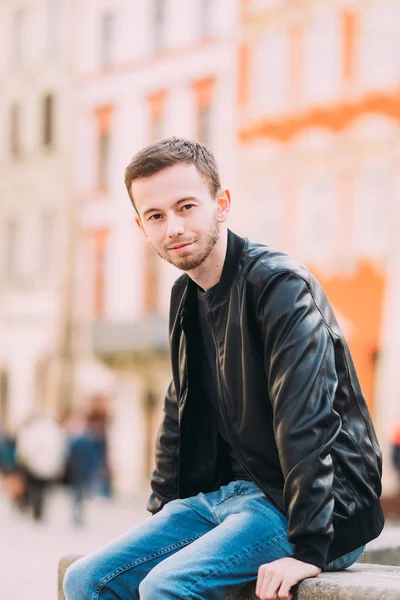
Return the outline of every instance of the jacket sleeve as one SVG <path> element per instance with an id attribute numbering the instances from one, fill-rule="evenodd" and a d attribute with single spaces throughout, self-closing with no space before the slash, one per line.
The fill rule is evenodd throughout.
<path id="1" fill-rule="evenodd" d="M 265 365 L 270 397 L 273 407 L 275 436 L 281 467 L 284 477 L 284 502 L 288 517 L 288 539 L 294 546 L 293 558 L 324 568 L 328 549 L 333 537 L 333 466 L 330 452 L 341 426 L 341 419 L 332 406 L 337 384 L 333 343 L 330 333 L 307 282 L 292 272 L 284 272 L 272 276 L 263 286 L 257 305 L 257 313 L 261 323 Z"/>
<path id="2" fill-rule="evenodd" d="M 178 492 L 177 486 L 178 474 L 178 459 L 179 437 L 178 408 L 175 387 L 172 381 L 168 388 L 165 400 L 164 409 L 164 417 L 158 431 L 156 446 L 156 465 L 151 478 L 151 483 L 152 493 L 147 504 L 147 510 L 153 514 L 155 514 L 161 510 L 165 504 L 172 500 L 177 498 Z"/>

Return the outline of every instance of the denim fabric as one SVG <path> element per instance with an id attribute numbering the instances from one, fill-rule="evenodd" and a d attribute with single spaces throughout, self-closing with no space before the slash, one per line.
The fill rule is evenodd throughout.
<path id="1" fill-rule="evenodd" d="M 342 556 L 327 564 L 323 571 L 339 571 L 345 569 L 349 567 L 356 562 L 363 552 L 365 548 L 365 544 L 363 546 L 352 551 L 347 554 Z"/>
<path id="2" fill-rule="evenodd" d="M 273 506 L 267 502 L 265 496 L 252 481 L 236 481 L 222 487 L 218 491 L 168 503 L 159 513 L 135 527 L 132 531 L 106 546 L 74 563 L 67 571 L 64 581 L 64 587 L 67 600 L 126 600 L 171 599 L 221 600 L 246 583 L 256 579 L 259 565 L 292 555 L 293 547 L 287 539 L 287 519 Z M 335 560 L 330 569 L 334 571 L 339 563 Z M 351 556 L 344 566 L 353 561 Z"/>

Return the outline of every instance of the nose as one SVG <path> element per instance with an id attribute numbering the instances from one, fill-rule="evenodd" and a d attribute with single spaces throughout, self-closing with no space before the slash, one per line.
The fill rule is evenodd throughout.
<path id="1" fill-rule="evenodd" d="M 174 238 L 183 234 L 184 232 L 184 226 L 183 219 L 179 216 L 174 213 L 167 215 L 167 236 L 170 238 Z"/>

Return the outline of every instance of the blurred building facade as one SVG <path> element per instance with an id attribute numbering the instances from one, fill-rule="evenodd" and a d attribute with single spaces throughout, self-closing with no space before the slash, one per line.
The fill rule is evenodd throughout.
<path id="1" fill-rule="evenodd" d="M 386 491 L 394 489 L 395 482 L 388 451 L 391 427 L 400 417 L 400 385 L 396 371 L 400 348 L 400 272 L 399 268 L 400 230 L 399 176 L 400 144 L 400 3 L 396 0 L 345 0 L 309 1 L 296 3 L 250 0 L 242 2 L 242 38 L 239 57 L 240 121 L 239 125 L 242 195 L 248 197 L 246 233 L 266 243 L 283 248 L 308 265 L 321 281 L 331 300 L 348 340 L 385 455 L 384 468 L 384 486 Z"/>
<path id="2" fill-rule="evenodd" d="M 61 400 L 61 378 L 66 375 L 64 367 L 67 305 L 70 297 L 67 259 L 70 201 L 72 194 L 71 156 L 73 139 L 73 83 L 70 57 L 73 43 L 72 6 L 59 0 L 20 2 L 5 0 L 0 5 L 0 128 L 2 133 L 0 141 L 0 369 L 0 423 L 14 430 L 34 407 L 51 408 Z"/>
<path id="3" fill-rule="evenodd" d="M 123 181 L 123 171 L 134 153 L 149 141 L 168 135 L 195 137 L 208 144 L 217 156 L 224 184 L 234 193 L 230 227 L 241 234 L 292 253 L 311 268 L 324 285 L 348 339 L 385 454 L 392 424 L 400 415 L 400 385 L 396 379 L 400 342 L 400 209 L 399 205 L 400 119 L 400 3 L 396 0 L 203 0 L 179 0 L 88 0 L 84 3 L 73 0 L 5 0 L 1 3 L 0 110 L 4 133 L 0 143 L 1 298 L 0 303 L 0 422 L 17 424 L 34 405 L 83 406 L 94 394 L 106 399 L 113 414 L 110 442 L 117 491 L 125 496 L 146 485 L 153 462 L 154 439 L 170 374 L 168 350 L 168 311 L 170 287 L 180 273 L 157 257 L 139 232 Z M 395 479 L 385 460 L 385 491 L 392 491 Z"/>
<path id="4" fill-rule="evenodd" d="M 79 110 L 76 144 L 76 188 L 81 209 L 79 226 L 80 238 L 77 278 L 77 315 L 79 332 L 76 390 L 88 390 L 91 370 L 98 372 L 100 363 L 115 374 L 115 382 L 98 391 L 109 394 L 114 416 L 111 438 L 112 455 L 117 488 L 123 494 L 147 483 L 153 465 L 155 436 L 161 416 L 162 402 L 170 380 L 170 367 L 168 349 L 168 316 L 170 289 L 179 272 L 159 259 L 146 242 L 135 222 L 135 212 L 129 201 L 123 178 L 125 168 L 136 151 L 154 139 L 170 135 L 178 135 L 203 140 L 218 156 L 225 179 L 233 179 L 235 162 L 236 72 L 235 54 L 238 36 L 238 3 L 224 0 L 187 2 L 180 0 L 169 2 L 140 0 L 133 3 L 89 0 L 80 7 L 80 23 L 76 54 L 76 91 Z"/>

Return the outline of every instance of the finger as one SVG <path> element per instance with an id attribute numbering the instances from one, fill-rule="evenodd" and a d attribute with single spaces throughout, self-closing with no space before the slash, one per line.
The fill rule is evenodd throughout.
<path id="1" fill-rule="evenodd" d="M 255 593 L 258 598 L 260 598 L 260 596 L 262 588 L 264 578 L 265 570 L 263 567 L 260 567 L 258 571 L 257 581 L 256 584 L 256 588 Z"/>
<path id="2" fill-rule="evenodd" d="M 269 581 L 262 591 L 262 600 L 276 600 L 278 591 L 280 589 L 282 582 L 282 574 L 275 574 Z"/>
<path id="3" fill-rule="evenodd" d="M 289 600 L 293 596 L 290 592 L 291 587 L 297 582 L 291 578 L 284 578 L 281 585 L 277 595 L 279 599 L 280 600 Z"/>
<path id="4" fill-rule="evenodd" d="M 270 580 L 272 576 L 270 572 L 266 570 L 263 570 L 261 574 L 261 575 L 258 588 L 258 593 L 255 594 L 261 599 L 259 600 L 265 600 L 265 591 L 268 587 Z"/>
<path id="5" fill-rule="evenodd" d="M 261 590 L 262 588 L 262 584 L 264 577 L 264 571 L 263 567 L 260 567 L 258 571 L 257 581 L 256 584 L 256 588 L 255 593 L 258 598 L 260 597 Z"/>

